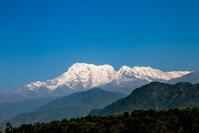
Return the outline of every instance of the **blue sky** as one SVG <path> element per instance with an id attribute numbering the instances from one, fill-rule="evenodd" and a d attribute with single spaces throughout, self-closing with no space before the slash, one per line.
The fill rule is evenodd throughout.
<path id="1" fill-rule="evenodd" d="M 199 70 L 199 1 L 197 0 L 83 0 L 75 0 L 71 1 L 65 0 L 1 0 L 0 5 L 0 90 L 7 90 L 19 88 L 30 81 L 41 80 L 46 80 L 54 77 L 67 70 L 69 66 L 76 62 L 83 62 L 97 64 L 111 64 L 117 69 L 124 64 L 130 66 L 151 66 L 165 71 L 174 70 Z"/>

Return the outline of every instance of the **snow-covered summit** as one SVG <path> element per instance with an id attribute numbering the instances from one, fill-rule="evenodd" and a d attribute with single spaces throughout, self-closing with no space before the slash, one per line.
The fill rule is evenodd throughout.
<path id="1" fill-rule="evenodd" d="M 167 81 L 174 78 L 181 77 L 189 73 L 188 71 L 180 71 L 164 72 L 157 69 L 154 69 L 150 67 L 135 67 L 131 68 L 127 66 L 123 66 L 117 71 L 115 71 L 113 67 L 110 65 L 98 65 L 82 63 L 76 63 L 69 68 L 67 72 L 64 73 L 60 76 L 55 78 L 56 79 L 49 80 L 45 82 L 40 82 L 40 81 L 29 83 L 31 84 L 26 85 L 24 89 L 27 89 L 32 91 L 37 90 L 39 90 L 39 88 L 46 88 L 51 92 L 55 91 L 58 88 L 64 88 L 74 90 L 72 91 L 79 90 L 77 91 L 82 90 L 89 89 L 95 87 L 100 87 L 113 82 L 116 83 L 120 83 L 126 81 L 130 82 L 133 81 L 138 81 L 140 80 L 148 82 L 157 81 Z"/>
<path id="2" fill-rule="evenodd" d="M 110 82 L 114 80 L 116 75 L 116 73 L 113 67 L 109 65 L 101 65 L 97 66 L 93 64 L 80 63 L 76 63 L 69 68 L 67 72 L 64 73 L 60 76 L 54 79 L 46 81 L 48 82 L 44 82 L 36 81 L 38 82 L 33 82 L 25 86 L 30 90 L 34 89 L 32 88 L 44 87 L 48 88 L 50 91 L 54 91 L 57 88 L 61 86 L 67 86 L 71 88 L 72 89 L 79 89 L 80 87 L 85 88 L 91 88 L 100 86 Z"/>
<path id="3" fill-rule="evenodd" d="M 150 81 L 151 82 L 157 79 L 158 80 L 165 80 L 167 81 L 173 78 L 180 77 L 185 75 L 189 73 L 189 71 L 178 71 L 166 72 L 160 71 L 160 70 L 149 67 L 140 67 L 136 66 L 132 68 L 131 68 L 127 66 L 122 66 L 119 71 L 119 73 L 120 75 L 128 77 L 131 76 Z"/>
<path id="4" fill-rule="evenodd" d="M 180 77 L 185 75 L 191 72 L 185 71 L 178 71 L 166 72 L 160 71 L 160 70 L 149 67 L 133 67 L 132 70 L 134 73 L 134 74 L 138 75 L 142 77 L 146 77 L 152 80 L 153 81 L 155 79 L 167 80 L 167 81 L 173 78 Z"/>

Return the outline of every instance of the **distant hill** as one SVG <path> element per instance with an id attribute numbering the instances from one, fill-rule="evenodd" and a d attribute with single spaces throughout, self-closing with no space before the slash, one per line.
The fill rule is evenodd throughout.
<path id="1" fill-rule="evenodd" d="M 169 83 L 174 84 L 180 82 L 188 82 L 194 84 L 195 84 L 199 83 L 199 72 L 193 72 L 191 73 L 190 73 L 181 77 L 175 78 L 168 81 Z"/>
<path id="2" fill-rule="evenodd" d="M 114 92 L 110 92 L 103 90 L 99 88 L 93 88 L 95 89 L 91 89 L 91 90 L 73 94 L 72 95 L 57 99 L 41 107 L 35 111 L 30 113 L 19 115 L 8 121 L 15 125 L 19 125 L 25 123 L 43 122 L 47 122 L 53 120 L 57 120 L 65 118 L 69 118 L 82 117 L 88 115 L 88 114 L 92 109 L 97 108 L 102 108 L 111 103 L 125 96 L 124 94 Z"/>
<path id="3" fill-rule="evenodd" d="M 25 113 L 31 112 L 40 107 L 55 99 L 56 98 L 42 98 L 44 99 L 28 100 L 19 102 L 7 103 L 1 103 L 0 106 L 0 114 L 1 114 L 0 118 L 0 122 L 2 122 L 6 120 L 10 119 L 16 116 L 17 115 Z"/>
<path id="4" fill-rule="evenodd" d="M 199 105 L 199 84 L 191 85 L 193 84 L 187 83 L 178 83 L 174 85 L 167 84 L 165 83 L 154 82 L 149 84 L 135 90 L 128 96 L 113 103 L 107 106 L 100 111 L 99 110 L 95 110 L 91 112 L 92 116 L 95 113 L 99 115 L 105 115 L 116 114 L 124 112 L 130 112 L 136 110 L 146 110 L 153 109 L 157 110 L 166 109 L 177 108 L 194 107 L 198 107 Z"/>

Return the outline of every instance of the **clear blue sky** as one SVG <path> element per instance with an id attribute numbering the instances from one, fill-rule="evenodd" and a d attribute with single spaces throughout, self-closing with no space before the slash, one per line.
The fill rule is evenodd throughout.
<path id="1" fill-rule="evenodd" d="M 172 70 L 199 70 L 199 0 L 111 0 L 43 0 L 0 0 L 0 90 L 7 90 L 19 88 L 30 81 L 41 80 L 46 80 L 54 77 L 67 70 L 70 65 L 76 62 L 82 62 L 98 64 L 110 64 L 114 66 L 118 69 L 123 64 L 130 66 L 150 66 L 167 71 Z"/>

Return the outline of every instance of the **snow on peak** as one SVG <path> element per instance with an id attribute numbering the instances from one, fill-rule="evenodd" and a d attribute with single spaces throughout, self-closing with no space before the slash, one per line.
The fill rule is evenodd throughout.
<path id="1" fill-rule="evenodd" d="M 118 72 L 119 78 L 123 78 L 124 80 L 124 78 L 129 79 L 142 79 L 142 77 L 139 77 L 141 76 L 135 74 L 131 68 L 127 66 L 122 66 L 119 70 Z"/>
<path id="2" fill-rule="evenodd" d="M 60 76 L 52 80 L 48 80 L 47 82 L 42 82 L 36 81 L 38 82 L 33 82 L 25 86 L 30 90 L 34 90 L 32 88 L 42 87 L 46 87 L 47 88 L 51 91 L 53 91 L 57 88 L 59 87 L 66 86 L 73 89 L 82 88 L 91 88 L 100 86 L 110 82 L 114 80 L 115 78 L 116 73 L 113 67 L 109 65 L 101 65 L 97 66 L 93 64 L 80 63 L 76 63 L 69 68 L 67 72 L 66 72 Z"/>
<path id="3" fill-rule="evenodd" d="M 93 64 L 77 63 L 73 65 L 68 69 L 68 71 L 61 76 L 55 79 L 57 80 L 61 82 L 62 82 L 62 84 L 66 83 L 69 86 L 73 88 L 75 88 L 75 86 L 79 85 L 79 82 L 84 88 L 88 88 L 97 87 L 103 84 L 105 84 L 113 80 L 115 75 L 115 71 L 113 67 L 109 65 L 101 65 L 97 66 Z"/>
<path id="4" fill-rule="evenodd" d="M 66 87 L 74 90 L 83 89 L 89 89 L 95 87 L 99 87 L 107 84 L 113 82 L 111 81 L 116 81 L 121 82 L 120 80 L 124 81 L 125 79 L 129 81 L 137 79 L 140 80 L 145 80 L 148 82 L 154 81 L 158 79 L 159 80 L 171 80 L 169 79 L 180 77 L 185 75 L 189 73 L 188 71 L 183 72 L 183 71 L 177 72 L 179 71 L 167 72 L 163 72 L 159 70 L 151 68 L 152 67 L 135 67 L 131 68 L 127 66 L 123 66 L 118 70 L 120 71 L 115 71 L 113 67 L 109 65 L 98 65 L 82 63 L 76 63 L 71 66 L 68 70 L 68 71 L 64 73 L 60 76 L 54 79 L 44 82 L 36 81 L 38 82 L 33 82 L 27 85 L 26 86 L 27 89 L 32 90 L 44 87 L 49 89 L 49 91 L 53 91 L 60 87 Z"/>
<path id="5" fill-rule="evenodd" d="M 184 72 L 180 71 L 164 72 L 157 69 L 156 69 L 149 67 L 136 67 L 138 66 L 132 68 L 133 73 L 142 77 L 148 77 L 150 79 L 154 79 L 167 80 L 167 81 L 173 78 L 180 77 L 185 75 L 189 73 L 190 72 L 186 71 Z"/>
<path id="6" fill-rule="evenodd" d="M 86 71 L 93 71 L 97 70 L 96 71 L 100 70 L 105 71 L 115 71 L 113 67 L 109 65 L 99 65 L 99 66 L 92 64 L 81 63 L 77 63 L 73 65 L 68 69 L 69 70 L 65 73 L 63 74 L 66 75 L 70 72 L 73 73 L 80 74 Z"/>
<path id="7" fill-rule="evenodd" d="M 46 83 L 45 82 L 35 81 L 37 82 L 32 82 L 29 84 L 25 86 L 28 88 L 30 88 L 30 91 L 33 87 L 34 88 L 40 87 L 46 85 Z"/>
<path id="8" fill-rule="evenodd" d="M 129 67 L 127 66 L 123 66 L 119 69 L 119 73 L 127 73 L 132 71 L 133 70 Z"/>

